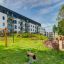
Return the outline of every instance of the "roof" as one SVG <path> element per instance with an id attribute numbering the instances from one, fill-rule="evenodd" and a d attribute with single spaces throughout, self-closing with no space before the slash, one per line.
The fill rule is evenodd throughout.
<path id="1" fill-rule="evenodd" d="M 2 12 L 6 14 L 7 14 L 8 11 L 11 16 L 12 13 L 14 17 L 16 17 L 20 19 L 24 19 L 25 21 L 29 20 L 29 22 L 36 24 L 40 26 L 41 26 L 41 24 L 35 21 L 24 16 L 20 14 L 9 9 L 5 7 L 0 5 L 0 12 Z"/>

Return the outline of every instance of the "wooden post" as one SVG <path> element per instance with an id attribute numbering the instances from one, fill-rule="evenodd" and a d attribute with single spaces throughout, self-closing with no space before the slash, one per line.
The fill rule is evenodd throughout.
<path id="1" fill-rule="evenodd" d="M 7 29 L 5 27 L 4 31 L 5 37 L 5 45 L 7 48 Z"/>
<path id="2" fill-rule="evenodd" d="M 14 25 L 13 20 L 14 20 L 13 16 L 10 18 L 9 18 L 12 22 L 12 31 L 13 35 L 12 33 L 13 37 L 13 44 L 14 42 Z"/>
<path id="3" fill-rule="evenodd" d="M 13 44 L 14 42 L 14 24 L 12 24 L 12 28 L 13 36 Z M 12 19 L 12 21 L 13 21 L 13 20 Z"/>
<path id="4" fill-rule="evenodd" d="M 13 32 L 13 44 L 14 42 L 14 30 Z"/>

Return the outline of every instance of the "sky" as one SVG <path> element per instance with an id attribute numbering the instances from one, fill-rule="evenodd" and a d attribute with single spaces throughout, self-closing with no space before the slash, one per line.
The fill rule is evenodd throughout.
<path id="1" fill-rule="evenodd" d="M 45 31 L 51 32 L 52 30 L 53 25 L 57 23 L 57 19 L 56 21 L 60 8 L 62 7 L 60 6 L 64 4 L 64 0 L 0 0 L 0 5 L 4 5 L 3 6 L 8 8 L 18 13 L 20 13 L 20 14 L 25 16 L 38 22 L 42 24 L 42 28 L 43 27 L 47 30 Z"/>

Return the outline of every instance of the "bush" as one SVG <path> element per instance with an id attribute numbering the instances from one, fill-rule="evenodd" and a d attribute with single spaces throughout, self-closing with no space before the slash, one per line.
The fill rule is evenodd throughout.
<path id="1" fill-rule="evenodd" d="M 48 38 L 44 36 L 40 34 L 39 34 L 27 33 L 23 33 L 16 35 L 19 36 L 23 38 L 30 38 L 35 40 L 39 39 L 37 40 L 43 40 Z"/>
<path id="2" fill-rule="evenodd" d="M 35 37 L 37 39 L 43 40 L 48 38 L 40 34 L 32 34 L 32 37 Z"/>
<path id="3" fill-rule="evenodd" d="M 29 33 L 24 33 L 20 36 L 22 36 L 22 38 L 28 38 L 29 37 Z"/>
<path id="4" fill-rule="evenodd" d="M 57 50 L 59 50 L 59 44 L 57 43 L 52 43 L 53 48 Z"/>

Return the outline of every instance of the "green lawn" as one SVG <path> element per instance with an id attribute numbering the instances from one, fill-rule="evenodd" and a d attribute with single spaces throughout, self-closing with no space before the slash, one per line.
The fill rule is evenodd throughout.
<path id="1" fill-rule="evenodd" d="M 26 64 L 27 58 L 26 53 L 29 49 L 30 50 L 36 54 L 37 58 L 37 62 L 33 64 L 64 64 L 64 52 L 59 52 L 45 47 L 42 40 L 32 40 L 28 38 L 16 38 L 15 36 L 15 43 L 11 43 L 14 41 L 12 41 L 12 37 L 8 37 L 8 45 L 7 49 L 4 45 L 4 39 L 3 38 L 1 39 L 0 37 L 0 64 Z"/>

